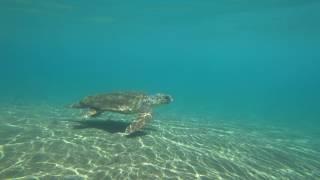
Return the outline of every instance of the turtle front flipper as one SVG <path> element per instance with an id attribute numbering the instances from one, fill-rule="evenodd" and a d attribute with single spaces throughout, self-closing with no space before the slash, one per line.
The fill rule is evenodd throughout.
<path id="1" fill-rule="evenodd" d="M 100 116 L 99 115 L 103 112 L 95 109 L 90 109 L 85 116 L 85 118 L 94 117 Z"/>
<path id="2" fill-rule="evenodd" d="M 125 133 L 127 134 L 131 134 L 143 128 L 146 124 L 148 122 L 152 119 L 152 116 L 150 112 L 146 113 L 143 113 L 139 114 L 138 118 L 136 119 L 126 128 Z"/>

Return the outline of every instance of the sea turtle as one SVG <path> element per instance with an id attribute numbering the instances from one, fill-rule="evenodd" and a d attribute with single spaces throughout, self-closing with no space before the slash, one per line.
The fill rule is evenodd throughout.
<path id="1" fill-rule="evenodd" d="M 110 93 L 107 93 L 90 96 L 85 97 L 77 103 L 70 106 L 73 108 L 85 108 L 90 110 L 85 117 L 95 117 L 100 115 L 104 112 L 108 111 L 109 112 L 114 112 L 124 114 L 138 114 L 136 119 L 126 128 L 125 133 L 127 134 L 131 134 L 143 128 L 147 122 L 152 119 L 152 107 L 163 104 L 167 104 L 172 103 L 173 99 L 170 95 L 162 94 L 148 95 L 144 93 L 136 92 L 114 92 Z"/>

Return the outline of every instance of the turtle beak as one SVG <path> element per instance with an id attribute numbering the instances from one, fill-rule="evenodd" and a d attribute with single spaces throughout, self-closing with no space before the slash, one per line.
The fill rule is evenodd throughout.
<path id="1" fill-rule="evenodd" d="M 168 95 L 166 96 L 165 97 L 167 104 L 174 102 L 173 101 L 173 100 L 172 96 Z"/>

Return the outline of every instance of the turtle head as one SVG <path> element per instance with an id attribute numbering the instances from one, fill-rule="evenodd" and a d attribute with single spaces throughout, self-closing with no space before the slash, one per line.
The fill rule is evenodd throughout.
<path id="1" fill-rule="evenodd" d="M 169 104 L 170 103 L 173 101 L 173 98 L 169 95 L 159 93 L 157 94 L 150 97 L 152 98 L 150 98 L 153 105 Z"/>

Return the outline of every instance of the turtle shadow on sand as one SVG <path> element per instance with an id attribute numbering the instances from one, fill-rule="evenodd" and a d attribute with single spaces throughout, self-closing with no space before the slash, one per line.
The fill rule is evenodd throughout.
<path id="1" fill-rule="evenodd" d="M 125 132 L 126 128 L 130 125 L 130 122 L 126 122 L 109 119 L 105 120 L 96 120 L 80 121 L 82 120 L 72 121 L 78 123 L 78 124 L 73 126 L 74 129 L 82 129 L 93 128 L 102 130 L 113 134 L 116 133 L 121 133 Z M 137 132 L 130 134 L 125 137 L 130 138 L 147 135 L 147 133 L 143 131 L 137 131 Z M 155 130 L 152 128 L 144 128 L 147 130 Z"/>

